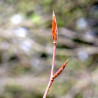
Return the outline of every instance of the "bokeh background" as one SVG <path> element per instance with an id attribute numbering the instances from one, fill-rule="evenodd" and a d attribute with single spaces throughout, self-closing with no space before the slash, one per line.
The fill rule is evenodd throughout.
<path id="1" fill-rule="evenodd" d="M 66 67 L 59 77 L 56 78 L 51 88 L 47 98 L 98 98 L 98 27 L 97 29 L 98 23 L 98 0 L 0 0 L 0 98 L 42 98 L 43 95 L 49 80 L 51 66 L 52 58 L 52 32 L 51 28 L 52 20 L 52 15 L 53 9 L 55 13 L 57 21 L 58 29 L 58 40 L 56 53 L 55 66 L 55 73 L 59 69 L 62 64 L 68 59 L 70 59 Z"/>

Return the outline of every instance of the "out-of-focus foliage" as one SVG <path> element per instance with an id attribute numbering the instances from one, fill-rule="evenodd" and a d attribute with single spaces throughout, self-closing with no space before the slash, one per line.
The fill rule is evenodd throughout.
<path id="1" fill-rule="evenodd" d="M 51 30 L 52 18 L 52 12 L 55 11 L 58 28 L 58 38 L 56 54 L 55 67 L 56 72 L 68 57 L 69 58 L 69 62 L 67 66 L 63 72 L 54 82 L 50 90 L 49 94 L 47 98 L 97 98 L 98 96 L 98 66 L 98 4 L 97 0 L 0 0 L 0 98 L 42 98 L 43 95 L 48 82 L 49 77 L 52 58 L 52 34 Z"/>

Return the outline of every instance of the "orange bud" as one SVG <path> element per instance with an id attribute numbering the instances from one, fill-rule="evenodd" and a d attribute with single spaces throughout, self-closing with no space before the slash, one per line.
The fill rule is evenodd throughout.
<path id="1" fill-rule="evenodd" d="M 57 27 L 56 18 L 53 10 L 52 22 L 52 31 L 53 43 L 57 43 Z"/>
<path id="2" fill-rule="evenodd" d="M 65 67 L 68 62 L 68 60 L 67 60 L 56 73 L 54 74 L 53 79 L 55 79 L 62 71 Z"/>

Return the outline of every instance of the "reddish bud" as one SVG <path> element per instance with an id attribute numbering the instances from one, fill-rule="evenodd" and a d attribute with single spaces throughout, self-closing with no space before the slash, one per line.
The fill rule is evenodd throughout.
<path id="1" fill-rule="evenodd" d="M 52 22 L 52 31 L 53 43 L 57 43 L 57 27 L 56 18 L 53 10 Z"/>
<path id="2" fill-rule="evenodd" d="M 65 67 L 68 62 L 68 60 L 67 60 L 56 73 L 54 74 L 53 79 L 57 77 L 62 71 Z"/>

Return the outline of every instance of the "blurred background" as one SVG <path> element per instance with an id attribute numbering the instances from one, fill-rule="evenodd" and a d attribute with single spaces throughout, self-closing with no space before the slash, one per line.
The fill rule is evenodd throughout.
<path id="1" fill-rule="evenodd" d="M 43 95 L 48 83 L 50 75 L 51 64 L 52 60 L 52 30 L 51 26 L 52 22 L 52 14 L 53 10 L 55 11 L 58 28 L 58 41 L 57 46 L 55 63 L 55 67 L 54 71 L 56 72 L 63 64 L 68 58 L 69 61 L 66 67 L 59 77 L 56 78 L 51 88 L 47 98 L 98 98 L 98 27 L 97 29 L 98 23 L 98 0 L 0 0 L 0 98 L 42 98 Z"/>

